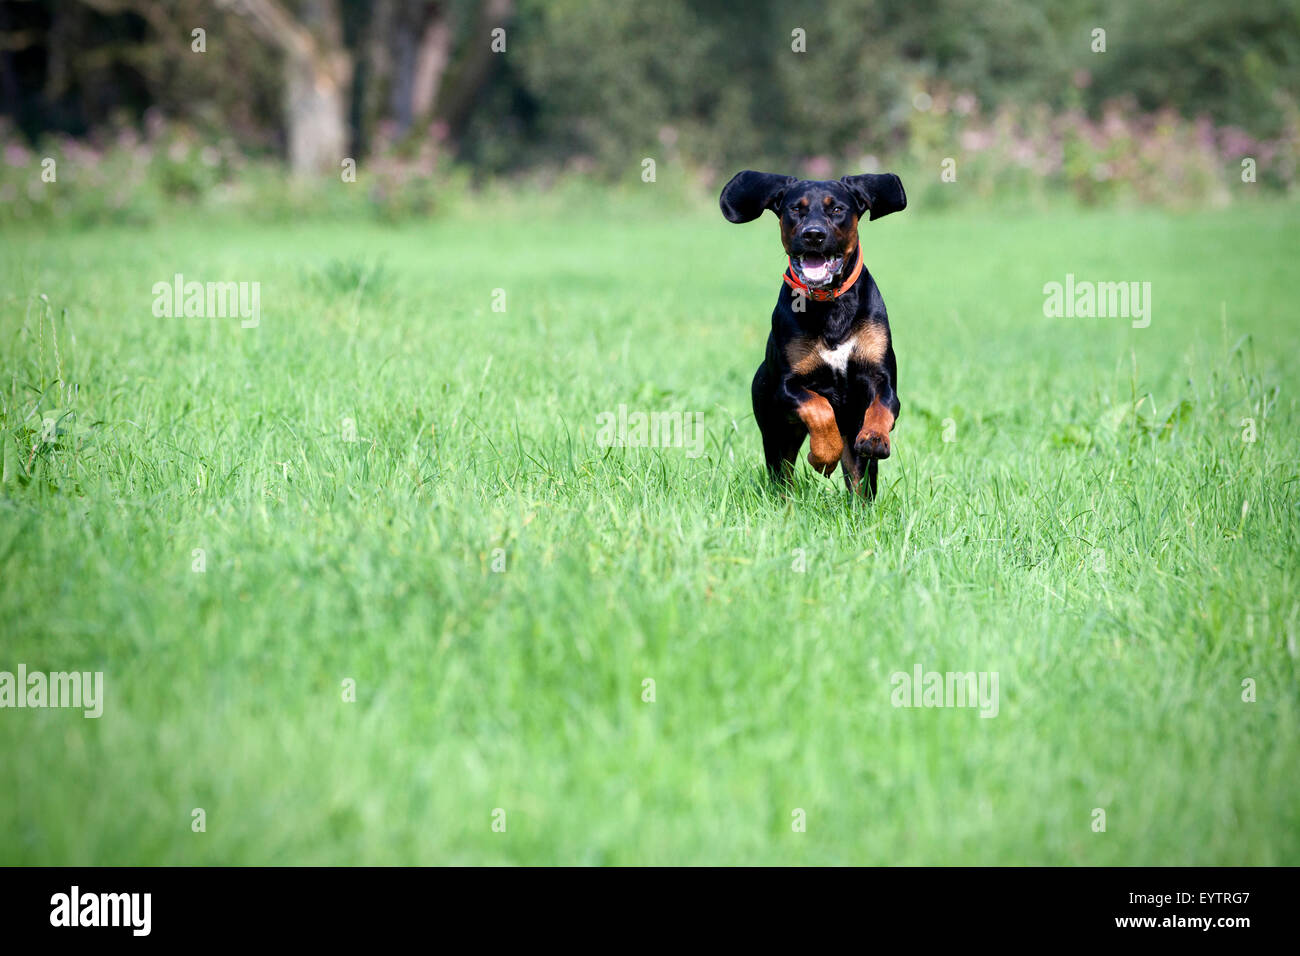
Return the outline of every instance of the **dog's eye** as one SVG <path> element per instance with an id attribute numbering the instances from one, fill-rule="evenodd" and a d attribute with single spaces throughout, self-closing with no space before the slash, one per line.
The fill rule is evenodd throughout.
<path id="1" fill-rule="evenodd" d="M 843 206 L 837 205 L 833 207 L 832 212 L 833 215 L 840 215 L 845 211 Z"/>

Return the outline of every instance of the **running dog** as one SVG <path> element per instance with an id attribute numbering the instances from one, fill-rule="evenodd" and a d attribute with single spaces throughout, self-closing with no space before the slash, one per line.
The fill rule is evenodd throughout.
<path id="1" fill-rule="evenodd" d="M 773 478 L 787 479 L 806 436 L 810 439 L 809 463 L 827 477 L 841 464 L 847 488 L 873 499 L 876 493 L 878 461 L 890 456 L 890 434 L 899 414 L 896 363 L 884 301 L 865 265 L 857 230 L 861 218 L 871 221 L 906 208 L 906 197 L 900 178 L 890 173 L 847 176 L 835 181 L 806 181 L 790 176 L 747 171 L 736 174 L 721 191 L 720 208 L 730 223 L 751 222 L 770 209 L 779 218 L 781 239 L 790 261 L 778 296 L 764 358 L 751 385 L 754 413 L 761 432 L 767 467 Z"/>

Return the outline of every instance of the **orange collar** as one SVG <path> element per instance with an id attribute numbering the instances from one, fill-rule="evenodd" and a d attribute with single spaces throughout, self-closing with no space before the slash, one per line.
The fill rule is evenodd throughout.
<path id="1" fill-rule="evenodd" d="M 858 245 L 855 265 L 848 276 L 838 288 L 811 289 L 795 275 L 792 260 L 783 276 L 784 282 L 794 290 L 816 301 L 830 301 L 841 296 L 853 286 L 863 271 L 863 256 L 860 244 Z"/>

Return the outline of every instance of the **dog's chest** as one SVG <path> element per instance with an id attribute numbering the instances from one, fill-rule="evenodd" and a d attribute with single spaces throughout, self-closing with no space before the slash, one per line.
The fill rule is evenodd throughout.
<path id="1" fill-rule="evenodd" d="M 848 377 L 854 364 L 876 364 L 882 361 L 888 346 L 888 334 L 883 326 L 869 322 L 853 330 L 841 340 L 819 336 L 796 336 L 787 343 L 785 350 L 787 360 L 793 372 L 800 375 L 811 375 L 828 372 L 838 378 Z"/>
<path id="2" fill-rule="evenodd" d="M 834 346 L 830 346 L 823 340 L 819 340 L 815 347 L 816 353 L 824 363 L 830 369 L 837 375 L 844 376 L 847 372 L 848 364 L 857 344 L 855 339 L 850 338 Z"/>

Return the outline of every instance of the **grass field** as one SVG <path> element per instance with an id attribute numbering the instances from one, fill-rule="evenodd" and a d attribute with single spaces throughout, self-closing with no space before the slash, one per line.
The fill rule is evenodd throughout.
<path id="1" fill-rule="evenodd" d="M 1264 205 L 1204 212 L 906 213 L 864 227 L 864 247 L 893 319 L 903 408 L 875 506 L 857 503 L 805 466 L 788 496 L 767 489 L 748 394 L 783 265 L 774 220 L 731 227 L 710 206 L 685 215 L 634 204 L 551 215 L 505 206 L 413 226 L 180 224 L 156 230 L 4 235 L 1 283 L 0 669 L 103 671 L 104 716 L 53 708 L 0 711 L 0 863 L 1300 864 L 1297 461 L 1296 206 Z M 154 282 L 187 279 L 261 282 L 261 321 L 153 317 Z M 1043 285 L 1078 278 L 1152 283 L 1152 320 L 1045 318 Z M 923 670 L 998 673 L 999 709 L 893 707 L 891 674 Z M 619 409 L 702 414 L 704 450 L 601 447 L 596 416 Z"/>

